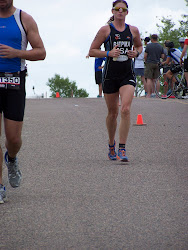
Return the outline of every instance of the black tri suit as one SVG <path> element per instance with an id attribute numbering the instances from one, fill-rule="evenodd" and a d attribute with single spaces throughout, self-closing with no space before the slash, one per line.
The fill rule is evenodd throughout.
<path id="1" fill-rule="evenodd" d="M 131 85 L 135 87 L 136 85 L 136 81 L 133 68 L 133 64 L 132 59 L 128 59 L 127 52 L 128 50 L 132 50 L 133 42 L 133 37 L 129 27 L 129 25 L 125 24 L 125 29 L 123 32 L 117 31 L 112 23 L 110 23 L 110 28 L 111 32 L 110 32 L 109 36 L 104 43 L 105 48 L 106 52 L 111 50 L 117 45 L 121 52 L 120 56 L 117 58 L 107 57 L 106 60 L 104 69 L 103 74 L 103 92 L 107 94 L 109 94 L 119 92 L 120 87 L 124 86 L 125 85 Z"/>

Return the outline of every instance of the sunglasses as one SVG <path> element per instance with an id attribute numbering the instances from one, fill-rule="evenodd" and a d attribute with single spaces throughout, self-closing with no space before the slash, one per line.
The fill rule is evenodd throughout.
<path id="1" fill-rule="evenodd" d="M 116 11 L 120 11 L 125 12 L 129 9 L 125 8 L 119 7 L 113 7 L 112 9 Z"/>

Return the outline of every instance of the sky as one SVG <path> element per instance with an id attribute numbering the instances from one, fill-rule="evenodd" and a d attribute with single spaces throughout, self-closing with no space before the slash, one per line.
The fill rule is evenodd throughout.
<path id="1" fill-rule="evenodd" d="M 52 0 L 34 0 L 30 1 L 22 0 L 14 0 L 14 6 L 26 12 L 32 16 L 38 25 L 40 35 L 44 43 L 46 49 L 47 55 L 44 61 L 31 62 L 27 60 L 28 72 L 26 87 L 27 97 L 34 97 L 44 95 L 44 97 L 49 97 L 51 93 L 47 85 L 48 79 L 53 77 L 57 74 L 64 78 L 68 77 L 70 81 L 75 81 L 78 88 L 83 88 L 89 93 L 89 97 L 96 97 L 98 94 L 98 85 L 95 84 L 94 71 L 94 58 L 85 59 L 90 47 L 90 46 L 96 34 L 101 27 L 105 25 L 111 15 L 112 1 L 108 0 L 96 0 L 91 2 L 90 0 Z M 175 23 L 182 19 L 180 15 L 188 13 L 188 9 L 184 0 L 135 0 L 127 1 L 129 8 L 129 12 L 126 18 L 126 23 L 137 27 L 142 35 L 142 39 L 149 34 L 158 33 L 156 25 L 162 16 L 167 17 L 171 17 Z M 29 44 L 28 49 L 32 49 Z M 35 89 L 33 92 L 33 85 Z"/>

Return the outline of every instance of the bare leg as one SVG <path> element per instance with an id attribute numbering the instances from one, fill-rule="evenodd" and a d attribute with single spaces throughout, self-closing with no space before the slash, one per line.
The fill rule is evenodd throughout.
<path id="1" fill-rule="evenodd" d="M 143 84 L 145 92 L 147 92 L 147 90 L 146 81 L 144 76 L 141 76 L 141 80 Z"/>
<path id="2" fill-rule="evenodd" d="M 152 79 L 152 93 L 155 93 L 155 83 L 156 79 Z"/>
<path id="3" fill-rule="evenodd" d="M 147 98 L 150 98 L 152 93 L 152 89 L 153 81 L 152 79 L 147 79 Z"/>
<path id="4" fill-rule="evenodd" d="M 185 78 L 187 82 L 187 83 L 188 84 L 188 72 L 184 72 Z M 187 87 L 188 87 L 188 85 L 187 84 Z"/>
<path id="5" fill-rule="evenodd" d="M 134 93 L 135 88 L 134 87 L 130 85 L 127 85 L 120 88 L 121 106 L 121 117 L 119 131 L 119 143 L 122 144 L 126 144 L 127 139 L 129 131 L 130 125 L 130 112 L 131 104 L 133 99 Z"/>
<path id="6" fill-rule="evenodd" d="M 7 119 L 6 118 L 4 122 L 5 126 L 5 130 L 6 140 L 5 145 L 8 151 L 8 155 L 12 158 L 16 157 L 16 155 L 19 151 L 21 147 L 22 143 L 21 134 L 22 130 L 23 122 L 19 122 Z"/>
<path id="7" fill-rule="evenodd" d="M 99 86 L 99 96 L 102 96 L 102 83 L 100 83 Z"/>
<path id="8" fill-rule="evenodd" d="M 108 114 L 106 120 L 106 124 L 108 132 L 109 138 L 109 144 L 112 145 L 114 144 L 115 136 L 117 125 L 117 118 L 119 110 L 119 92 L 112 94 L 104 94 L 106 103 L 107 105 L 108 110 Z"/>

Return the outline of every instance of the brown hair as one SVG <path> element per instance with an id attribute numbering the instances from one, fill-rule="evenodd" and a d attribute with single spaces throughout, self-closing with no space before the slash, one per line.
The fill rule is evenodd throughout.
<path id="1" fill-rule="evenodd" d="M 114 6 L 118 3 L 124 3 L 128 9 L 128 5 L 126 1 L 122 0 L 117 0 L 112 3 L 112 7 L 116 7 Z M 108 24 L 110 24 L 113 20 L 114 22 L 114 16 L 111 16 L 107 23 Z"/>
<path id="2" fill-rule="evenodd" d="M 153 34 L 151 37 L 151 39 L 153 39 L 155 41 L 159 40 L 158 39 L 158 35 L 157 34 Z"/>
<path id="3" fill-rule="evenodd" d="M 116 7 L 114 6 L 118 3 L 125 3 L 127 8 L 128 8 L 128 5 L 126 1 L 122 0 L 117 0 L 112 3 L 112 7 Z"/>

